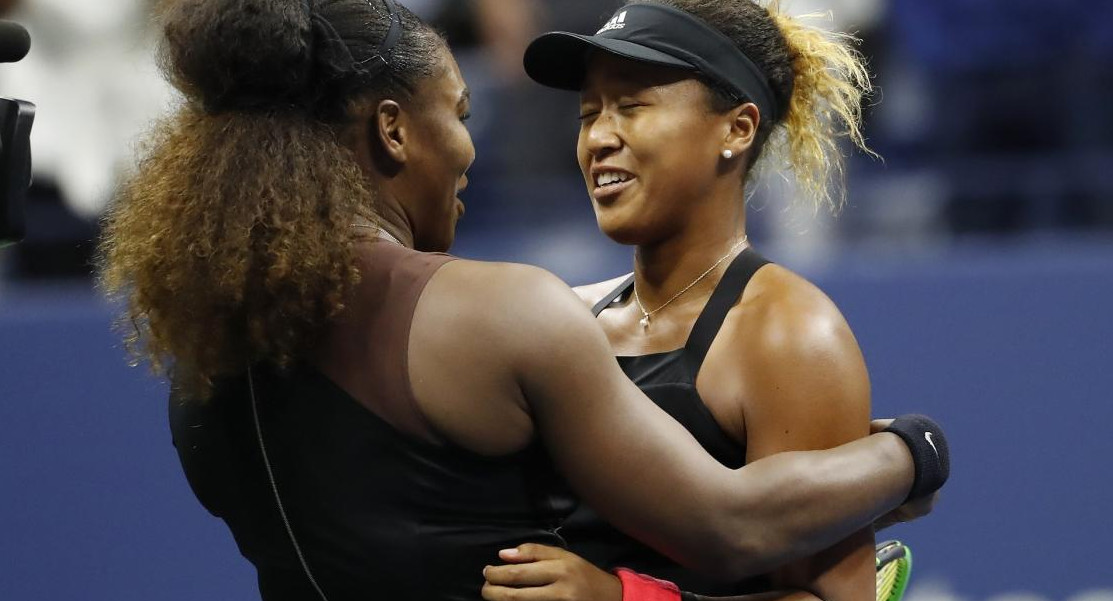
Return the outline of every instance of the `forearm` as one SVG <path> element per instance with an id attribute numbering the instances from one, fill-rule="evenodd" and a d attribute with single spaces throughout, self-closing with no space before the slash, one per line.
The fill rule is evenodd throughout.
<path id="1" fill-rule="evenodd" d="M 723 571 L 735 578 L 766 572 L 774 567 L 818 553 L 870 525 L 874 520 L 900 505 L 907 498 L 914 476 L 913 460 L 907 447 L 896 434 L 882 433 L 825 451 L 787 452 L 761 459 L 738 471 L 738 486 L 751 487 L 752 494 L 736 508 L 731 517 L 736 523 L 724 525 L 728 531 L 749 533 L 749 542 L 743 554 L 724 555 Z"/>

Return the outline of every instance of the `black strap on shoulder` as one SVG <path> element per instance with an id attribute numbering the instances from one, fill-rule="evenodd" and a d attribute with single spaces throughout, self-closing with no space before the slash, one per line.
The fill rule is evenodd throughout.
<path id="1" fill-rule="evenodd" d="M 592 312 L 595 317 L 598 317 L 600 313 L 613 303 L 617 299 L 627 293 L 633 285 L 634 281 L 634 274 L 632 273 L 614 290 L 605 296 L 593 307 Z"/>
<path id="2" fill-rule="evenodd" d="M 702 364 L 730 309 L 736 304 L 750 280 L 758 270 L 770 262 L 747 247 L 733 259 L 695 323 L 692 329 L 685 347 L 696 373 Z"/>

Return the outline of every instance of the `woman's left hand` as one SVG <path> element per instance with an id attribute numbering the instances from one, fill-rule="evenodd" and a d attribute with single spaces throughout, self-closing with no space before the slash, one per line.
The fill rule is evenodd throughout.
<path id="1" fill-rule="evenodd" d="M 500 551 L 499 556 L 510 565 L 489 566 L 483 571 L 486 582 L 482 590 L 482 597 L 488 601 L 622 601 L 622 586 L 617 577 L 598 568 L 589 562 L 570 552 L 559 548 L 535 544 L 525 544 L 513 549 Z"/>

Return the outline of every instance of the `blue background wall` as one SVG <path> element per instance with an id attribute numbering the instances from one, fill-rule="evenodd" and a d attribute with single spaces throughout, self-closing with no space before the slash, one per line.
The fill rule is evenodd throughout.
<path id="1" fill-rule="evenodd" d="M 1104 550 L 1113 536 L 1113 475 L 1110 471 L 1113 374 L 1113 247 L 1107 243 L 1036 244 L 958 248 L 927 260 L 846 256 L 816 278 L 843 309 L 858 336 L 872 372 L 875 414 L 890 415 L 914 410 L 929 413 L 947 425 L 954 456 L 954 474 L 936 514 L 921 523 L 894 528 L 892 534 L 913 543 L 916 554 L 916 583 L 944 583 L 963 599 L 985 599 L 1008 591 L 1029 591 L 1056 601 L 1093 589 L 1113 589 L 1113 562 Z M 165 417 L 165 388 L 142 368 L 127 368 L 118 337 L 109 330 L 110 310 L 84 287 L 7 291 L 0 298 L 0 600 L 246 599 L 255 596 L 252 570 L 239 556 L 222 523 L 205 513 L 192 497 L 173 454 Z M 620 272 L 629 260 L 611 249 L 583 273 L 563 274 L 579 282 Z M 500 253 L 479 240 L 463 240 L 461 254 L 487 256 Z M 504 255 L 530 256 L 525 241 Z"/>

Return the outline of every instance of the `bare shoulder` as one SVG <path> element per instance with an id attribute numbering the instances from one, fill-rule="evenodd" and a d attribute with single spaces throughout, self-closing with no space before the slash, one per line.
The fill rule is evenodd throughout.
<path id="1" fill-rule="evenodd" d="M 858 348 L 846 320 L 833 301 L 814 284 L 782 266 L 770 264 L 758 271 L 750 283 L 738 308 L 739 319 L 735 323 L 739 334 L 751 343 L 759 345 L 760 352 L 750 355 L 763 361 L 777 361 L 797 359 L 828 353 L 849 352 L 858 353 Z"/>
<path id="2" fill-rule="evenodd" d="M 721 353 L 718 373 L 731 377 L 728 369 L 733 368 L 738 379 L 741 393 L 735 398 L 743 418 L 749 460 L 788 450 L 828 448 L 867 434 L 870 408 L 870 385 L 864 359 L 847 322 L 831 299 L 812 283 L 781 266 L 768 264 L 757 272 L 727 323 L 732 324 L 727 352 Z"/>
<path id="3" fill-rule="evenodd" d="M 428 349 L 435 349 L 440 381 L 487 381 L 481 393 L 496 396 L 491 391 L 502 391 L 501 396 L 516 398 L 524 411 L 553 389 L 568 384 L 573 373 L 586 378 L 585 364 L 598 366 L 613 362 L 605 336 L 588 309 L 562 280 L 541 268 L 518 264 L 458 260 L 443 266 L 430 282 L 419 303 L 414 323 Z M 460 371 L 446 378 L 446 365 L 464 366 Z"/>
<path id="4" fill-rule="evenodd" d="M 450 262 L 440 269 L 429 284 L 427 296 L 444 299 L 436 303 L 447 317 L 468 323 L 465 329 L 487 340 L 505 335 L 519 340 L 532 338 L 521 336 L 526 330 L 537 334 L 560 328 L 559 324 L 567 324 L 589 318 L 590 314 L 567 284 L 551 273 L 541 268 L 524 264 L 461 260 Z"/>
<path id="5" fill-rule="evenodd" d="M 439 270 L 431 283 L 436 282 L 439 286 L 450 287 L 462 302 L 482 302 L 489 308 L 502 307 L 523 302 L 541 303 L 551 296 L 558 303 L 575 296 L 569 286 L 558 277 L 542 268 L 525 264 L 457 259 L 447 264 Z"/>
<path id="6" fill-rule="evenodd" d="M 577 318 L 591 325 L 590 314 L 571 290 L 556 277 L 539 268 L 517 264 L 454 260 L 440 267 L 427 284 L 416 305 L 409 337 L 409 371 L 414 397 L 422 413 L 441 435 L 465 448 L 487 455 L 502 455 L 519 450 L 535 435 L 529 398 L 524 387 L 561 345 L 574 346 L 579 340 L 569 342 L 564 330 L 581 331 L 585 330 L 566 326 Z"/>
<path id="7" fill-rule="evenodd" d="M 629 277 L 629 273 L 612 279 L 597 283 L 580 286 L 573 288 L 575 292 L 588 307 L 592 307 Z"/>
<path id="8" fill-rule="evenodd" d="M 815 285 L 784 267 L 770 264 L 757 272 L 724 327 L 730 324 L 727 352 L 720 355 L 721 368 L 732 367 L 744 383 L 747 432 L 761 426 L 755 419 L 776 413 L 778 418 L 790 419 L 796 423 L 814 423 L 821 407 L 832 414 L 856 415 L 869 409 L 869 379 L 863 355 L 847 322 L 833 301 Z"/>

